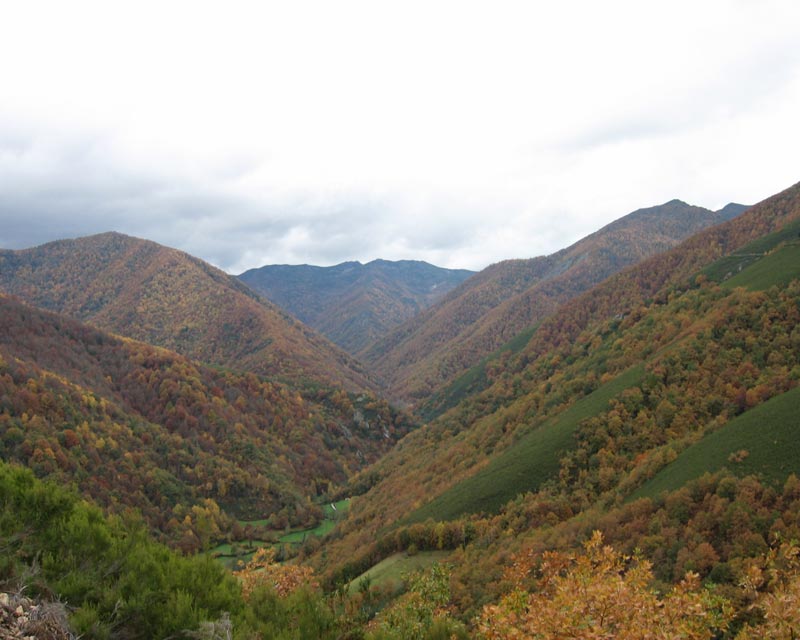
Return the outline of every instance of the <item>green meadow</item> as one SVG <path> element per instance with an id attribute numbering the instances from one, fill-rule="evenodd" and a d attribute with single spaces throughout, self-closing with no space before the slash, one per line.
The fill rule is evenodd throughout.
<path id="1" fill-rule="evenodd" d="M 466 513 L 497 512 L 501 506 L 521 493 L 536 490 L 542 483 L 558 473 L 560 459 L 563 453 L 574 446 L 573 434 L 581 421 L 605 410 L 610 400 L 624 390 L 637 384 L 643 379 L 644 366 L 636 366 L 603 385 L 539 427 L 523 435 L 518 442 L 493 459 L 485 468 L 449 489 L 408 517 L 407 522 L 420 522 L 430 518 L 437 520 L 452 520 Z"/>
<path id="2" fill-rule="evenodd" d="M 773 398 L 740 415 L 685 450 L 672 462 L 631 495 L 630 499 L 656 496 L 663 492 L 677 489 L 708 472 L 712 473 L 725 468 L 738 476 L 756 475 L 762 480 L 777 486 L 782 484 L 791 472 L 800 475 L 800 386 Z"/>

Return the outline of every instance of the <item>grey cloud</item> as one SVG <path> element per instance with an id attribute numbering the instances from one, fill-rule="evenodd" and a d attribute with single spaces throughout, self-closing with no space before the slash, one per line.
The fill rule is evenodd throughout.
<path id="1" fill-rule="evenodd" d="M 264 202 L 248 205 L 248 212 L 243 211 L 242 203 L 228 214 L 202 221 L 188 241 L 194 251 L 230 271 L 240 271 L 248 268 L 281 261 L 304 262 L 315 264 L 330 264 L 363 257 L 384 237 L 381 228 L 381 217 L 375 214 L 377 205 L 369 196 L 362 199 L 349 195 L 310 200 L 299 195 L 284 202 Z M 260 256 L 258 265 L 242 257 L 246 254 L 250 256 Z M 302 246 L 295 246 L 294 239 L 299 236 L 302 240 Z"/>
<path id="2" fill-rule="evenodd" d="M 179 248 L 231 271 L 283 260 L 326 265 L 353 259 L 367 260 L 387 256 L 387 246 L 400 247 L 415 255 L 428 250 L 449 250 L 468 240 L 472 231 L 452 215 L 415 215 L 410 221 L 394 197 L 368 193 L 299 193 L 258 199 L 237 193 L 229 184 L 252 169 L 252 163 L 247 159 L 220 166 L 210 180 L 147 171 L 124 162 L 100 136 L 44 139 L 47 132 L 29 131 L 25 137 L 0 124 L 0 247 L 10 249 L 29 247 L 57 239 L 82 236 L 113 230 Z M 430 205 L 437 214 L 458 208 L 453 202 Z M 245 264 L 245 260 L 261 260 L 260 264 Z"/>
<path id="3" fill-rule="evenodd" d="M 234 228 L 237 220 L 254 218 L 257 208 L 245 199 L 166 173 L 158 174 L 138 168 L 120 159 L 101 136 L 87 132 L 65 137 L 50 131 L 38 130 L 0 121 L 0 245 L 4 248 L 22 248 L 65 237 L 73 237 L 114 230 L 181 247 L 203 221 L 219 219 L 221 214 Z M 229 175 L 240 175 L 246 165 L 232 166 Z M 275 232 L 283 233 L 287 225 L 284 221 Z"/>

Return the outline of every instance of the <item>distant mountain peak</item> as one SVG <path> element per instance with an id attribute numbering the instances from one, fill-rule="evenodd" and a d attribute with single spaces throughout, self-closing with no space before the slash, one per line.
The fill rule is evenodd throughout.
<path id="1" fill-rule="evenodd" d="M 750 208 L 750 206 L 732 202 L 726 205 L 721 209 L 715 212 L 726 220 L 732 219 L 740 215 Z"/>
<path id="2" fill-rule="evenodd" d="M 287 266 L 267 266 L 247 271 L 239 276 L 241 281 L 314 328 L 351 353 L 357 353 L 402 322 L 412 317 L 438 300 L 471 275 L 472 271 L 444 269 L 422 261 L 375 259 L 365 264 L 355 261 L 342 263 L 333 267 Z"/>
<path id="3" fill-rule="evenodd" d="M 675 198 L 663 204 L 640 209 L 612 222 L 568 247 L 550 255 L 529 259 L 506 260 L 492 265 L 461 285 L 423 313 L 400 327 L 358 355 L 386 381 L 393 398 L 412 403 L 422 400 L 527 328 L 537 324 L 568 300 L 597 284 L 606 277 L 653 254 L 672 248 L 682 240 L 702 229 L 725 221 L 725 216 Z"/>

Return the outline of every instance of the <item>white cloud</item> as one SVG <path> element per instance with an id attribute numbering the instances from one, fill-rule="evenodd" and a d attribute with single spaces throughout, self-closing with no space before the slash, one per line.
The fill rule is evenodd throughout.
<path id="1" fill-rule="evenodd" d="M 0 246 L 19 247 L 54 238 L 116 229 L 182 248 L 233 271 L 276 261 L 330 264 L 348 259 L 417 258 L 448 266 L 479 268 L 497 260 L 553 251 L 630 211 L 678 197 L 713 209 L 733 200 L 752 202 L 796 182 L 796 140 L 800 139 L 800 4 L 791 1 L 631 2 L 364 2 L 38 2 L 34 0 L 4 8 L 0 27 L 0 59 L 5 60 L 0 99 Z"/>

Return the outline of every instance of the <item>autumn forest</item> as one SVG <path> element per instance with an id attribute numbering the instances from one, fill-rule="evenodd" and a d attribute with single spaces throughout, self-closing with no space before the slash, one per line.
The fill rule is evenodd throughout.
<path id="1" fill-rule="evenodd" d="M 500 262 L 476 274 L 409 261 L 323 268 L 266 267 L 234 277 L 182 252 L 114 232 L 21 250 L 0 250 L 0 590 L 9 613 L 23 594 L 49 615 L 24 622 L 36 637 L 124 638 L 218 638 L 441 639 L 450 638 L 789 639 L 800 632 L 800 184 L 750 207 L 732 204 L 717 212 L 675 201 L 631 213 L 553 255 Z"/>

